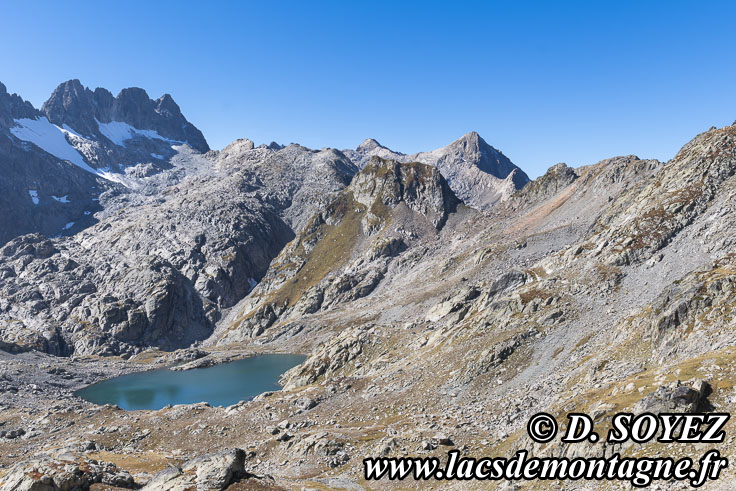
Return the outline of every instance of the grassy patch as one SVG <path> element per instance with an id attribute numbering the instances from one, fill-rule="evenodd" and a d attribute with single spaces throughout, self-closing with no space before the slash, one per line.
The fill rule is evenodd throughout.
<path id="1" fill-rule="evenodd" d="M 168 467 L 169 465 L 174 463 L 162 455 L 151 452 L 140 453 L 136 454 L 119 454 L 105 451 L 89 453 L 89 457 L 96 460 L 101 460 L 114 463 L 119 469 L 123 469 L 133 474 L 142 472 L 154 474 Z"/>

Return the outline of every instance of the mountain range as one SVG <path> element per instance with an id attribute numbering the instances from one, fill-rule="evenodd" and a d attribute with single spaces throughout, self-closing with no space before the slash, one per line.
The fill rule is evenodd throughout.
<path id="1" fill-rule="evenodd" d="M 530 416 L 544 411 L 562 420 L 568 412 L 590 413 L 601 435 L 615 413 L 729 411 L 736 402 L 736 258 L 733 232 L 736 220 L 736 126 L 712 128 L 692 139 L 668 162 L 623 155 L 577 168 L 558 163 L 534 181 L 474 131 L 439 149 L 405 156 L 368 138 L 354 150 L 310 149 L 297 144 L 256 145 L 246 138 L 214 151 L 167 94 L 154 101 L 141 89 L 125 89 L 116 96 L 73 80 L 60 85 L 39 111 L 0 84 L 0 246 L 0 446 L 0 491 L 54 483 L 49 489 L 86 488 L 98 483 L 125 488 L 172 489 L 253 486 L 359 489 L 364 486 L 362 457 L 445 456 L 452 447 L 469 456 L 505 455 L 524 449 L 537 456 L 649 455 L 673 451 L 664 443 L 605 445 L 600 442 L 533 442 L 525 432 Z M 282 376 L 283 389 L 223 409 L 200 403 L 134 413 L 82 401 L 73 391 L 114 375 L 176 365 L 177 369 L 203 367 L 261 353 L 302 353 L 307 359 Z M 682 443 L 677 455 L 698 458 L 702 447 Z M 718 447 L 722 455 L 734 455 L 732 437 Z M 571 489 L 589 489 L 588 481 L 565 483 Z M 711 486 L 734 484 L 732 472 Z M 407 483 L 380 482 L 396 489 Z"/>

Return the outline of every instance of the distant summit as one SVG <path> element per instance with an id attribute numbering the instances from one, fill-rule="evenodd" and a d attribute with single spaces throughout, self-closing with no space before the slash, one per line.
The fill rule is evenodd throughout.
<path id="1" fill-rule="evenodd" d="M 478 133 L 473 131 L 466 134 L 461 138 L 446 146 L 433 151 L 408 155 L 388 149 L 372 138 L 366 139 L 354 150 L 342 151 L 360 168 L 365 167 L 372 157 L 408 162 L 416 161 L 437 167 L 452 189 L 463 202 L 476 208 L 484 209 L 506 199 L 529 182 L 529 178 L 524 171 L 515 165 L 501 152 L 484 141 Z"/>

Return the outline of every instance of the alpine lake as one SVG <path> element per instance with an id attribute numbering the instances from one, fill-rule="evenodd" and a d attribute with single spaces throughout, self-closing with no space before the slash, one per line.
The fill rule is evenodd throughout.
<path id="1" fill-rule="evenodd" d="M 89 386 L 76 391 L 76 395 L 95 404 L 114 404 L 125 410 L 158 410 L 168 405 L 187 404 L 206 402 L 213 406 L 229 406 L 244 400 L 248 400 L 264 392 L 280 390 L 278 380 L 284 372 L 304 361 L 305 356 L 289 354 L 264 354 L 205 368 L 176 371 L 167 368 L 119 376 Z"/>

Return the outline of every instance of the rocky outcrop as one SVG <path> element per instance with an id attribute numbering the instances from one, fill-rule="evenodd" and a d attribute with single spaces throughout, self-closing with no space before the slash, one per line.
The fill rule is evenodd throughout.
<path id="1" fill-rule="evenodd" d="M 172 467 L 162 471 L 154 476 L 143 488 L 144 490 L 159 491 L 171 491 L 187 489 L 208 490 L 224 490 L 234 482 L 252 477 L 244 468 L 246 453 L 243 449 L 234 448 L 200 456 L 188 461 L 179 468 Z"/>
<path id="2" fill-rule="evenodd" d="M 684 384 L 678 380 L 669 384 L 658 387 L 655 391 L 649 394 L 636 403 L 634 407 L 635 414 L 640 414 L 645 412 L 654 414 L 669 413 L 691 413 L 708 410 L 707 396 L 713 391 L 708 383 L 702 380 L 695 380 L 688 384 Z"/>
<path id="3" fill-rule="evenodd" d="M 409 208 L 425 217 L 437 228 L 441 228 L 449 213 L 454 211 L 459 202 L 440 172 L 426 165 L 414 163 L 405 164 L 373 158 L 369 164 L 355 177 L 349 188 L 355 200 L 363 205 L 369 210 L 363 221 L 364 232 L 370 232 L 371 221 L 380 221 L 381 207 L 393 208 L 403 201 Z"/>
<path id="4" fill-rule="evenodd" d="M 250 172 L 262 187 L 260 198 L 279 210 L 284 221 L 295 231 L 299 231 L 312 215 L 329 204 L 336 197 L 337 193 L 350 183 L 357 170 L 351 161 L 341 153 L 333 149 L 315 151 L 296 144 L 285 147 L 272 148 L 264 146 L 255 147 L 251 140 L 237 140 L 215 156 L 215 166 L 227 169 L 241 169 Z"/>
<path id="5" fill-rule="evenodd" d="M 544 175 L 530 182 L 514 194 L 514 199 L 522 201 L 526 204 L 538 203 L 555 195 L 571 184 L 579 177 L 575 170 L 564 163 L 558 163 L 548 169 Z"/>
<path id="6" fill-rule="evenodd" d="M 313 383 L 326 375 L 336 373 L 362 353 L 364 346 L 370 337 L 371 330 L 367 327 L 363 326 L 346 330 L 322 346 L 318 347 L 312 355 L 300 365 L 290 370 L 283 375 L 281 380 L 286 390 L 292 389 Z"/>
<path id="7" fill-rule="evenodd" d="M 114 487 L 116 489 L 134 489 L 138 488 L 133 478 L 127 471 L 118 469 L 115 464 L 102 462 L 72 453 L 57 452 L 52 456 L 44 455 L 27 462 L 18 463 L 9 469 L 0 479 L 0 491 L 48 491 L 89 490 L 91 486 L 97 484 Z"/>

